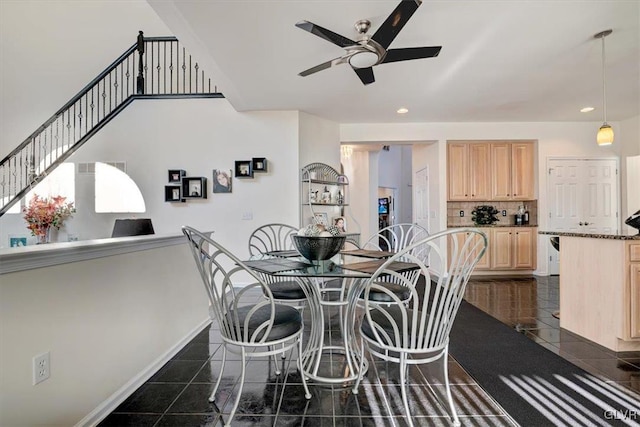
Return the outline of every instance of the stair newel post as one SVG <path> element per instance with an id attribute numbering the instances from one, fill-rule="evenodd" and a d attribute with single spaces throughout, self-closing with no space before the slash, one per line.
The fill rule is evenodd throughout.
<path id="1" fill-rule="evenodd" d="M 144 62 L 143 57 L 145 50 L 144 38 L 143 31 L 139 31 L 139 34 L 137 38 L 137 50 L 139 54 L 138 72 L 137 81 L 137 94 L 144 94 L 145 91 L 144 86 L 144 76 L 143 72 L 144 68 Z"/>

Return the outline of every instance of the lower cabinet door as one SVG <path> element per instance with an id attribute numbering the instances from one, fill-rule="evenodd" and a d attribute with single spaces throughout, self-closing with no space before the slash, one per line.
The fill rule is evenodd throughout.
<path id="1" fill-rule="evenodd" d="M 630 332 L 631 338 L 640 338 L 640 263 L 632 263 L 630 266 L 630 288 L 631 294 L 630 303 L 631 325 L 631 330 Z"/>
<path id="2" fill-rule="evenodd" d="M 491 230 L 490 249 L 491 253 L 490 260 L 492 269 L 513 269 L 513 247 L 512 228 L 496 228 Z"/>
<path id="3" fill-rule="evenodd" d="M 519 229 L 521 228 L 515 228 L 512 235 L 514 240 L 513 268 L 518 269 L 535 269 L 536 251 L 536 236 L 533 228 Z"/>

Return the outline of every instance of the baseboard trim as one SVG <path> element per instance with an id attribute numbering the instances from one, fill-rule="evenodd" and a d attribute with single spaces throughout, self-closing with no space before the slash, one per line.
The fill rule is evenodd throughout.
<path id="1" fill-rule="evenodd" d="M 74 427 L 80 427 L 95 426 L 105 418 L 112 412 L 138 388 L 150 379 L 158 370 L 181 350 L 188 343 L 203 330 L 210 325 L 211 321 L 208 317 L 207 319 L 203 321 L 172 347 L 154 361 L 103 402 L 76 424 Z"/>

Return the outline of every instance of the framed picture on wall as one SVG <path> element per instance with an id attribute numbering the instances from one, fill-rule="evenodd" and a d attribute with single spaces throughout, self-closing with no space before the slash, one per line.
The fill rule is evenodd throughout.
<path id="1" fill-rule="evenodd" d="M 207 194 L 206 177 L 184 177 L 182 180 L 182 198 L 207 198 Z"/>
<path id="2" fill-rule="evenodd" d="M 265 158 L 253 158 L 252 161 L 252 168 L 254 172 L 267 172 L 267 159 Z"/>
<path id="3" fill-rule="evenodd" d="M 214 169 L 213 172 L 213 193 L 232 193 L 232 170 Z"/>
<path id="4" fill-rule="evenodd" d="M 239 161 L 235 161 L 235 176 L 238 178 L 253 178 L 253 174 L 252 161 L 248 160 L 243 160 Z"/>
<path id="5" fill-rule="evenodd" d="M 182 178 L 186 175 L 186 171 L 178 169 L 179 170 L 168 170 L 168 182 L 171 183 L 180 183 Z"/>
<path id="6" fill-rule="evenodd" d="M 179 185 L 169 185 L 165 186 L 165 202 L 185 202 L 185 201 L 181 196 L 181 186 Z"/>

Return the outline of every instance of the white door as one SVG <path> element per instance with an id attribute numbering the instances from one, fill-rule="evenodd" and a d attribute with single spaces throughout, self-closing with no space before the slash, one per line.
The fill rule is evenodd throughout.
<path id="1" fill-rule="evenodd" d="M 607 234 L 617 234 L 619 221 L 617 209 L 618 205 L 618 186 L 617 163 L 615 159 L 550 159 L 548 162 L 549 230 L 569 232 Z M 549 274 L 559 274 L 559 252 L 552 248 L 549 251 Z"/>
<path id="2" fill-rule="evenodd" d="M 430 230 L 429 225 L 429 203 L 428 180 L 428 168 L 424 168 L 415 172 L 413 180 L 413 190 L 414 221 L 428 230 Z"/>

